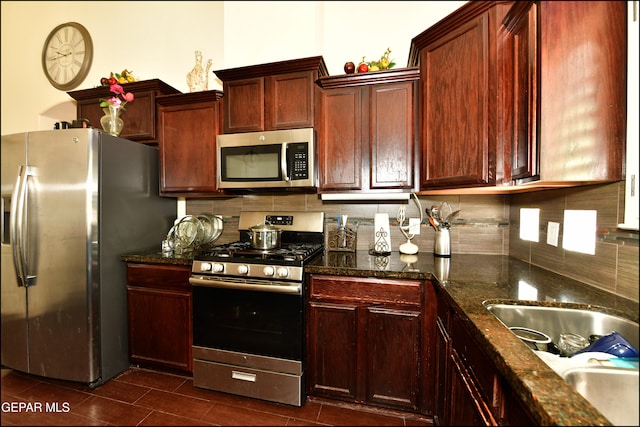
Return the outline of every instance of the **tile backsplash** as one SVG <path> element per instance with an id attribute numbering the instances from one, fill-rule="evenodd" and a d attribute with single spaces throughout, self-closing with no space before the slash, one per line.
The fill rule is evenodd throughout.
<path id="1" fill-rule="evenodd" d="M 509 226 L 510 230 L 509 255 L 616 294 L 637 301 L 639 300 L 639 258 L 638 233 L 617 229 L 617 224 L 622 223 L 624 215 L 624 182 L 515 194 L 510 196 L 510 211 Z M 595 210 L 597 215 L 595 256 L 562 249 L 564 210 Z M 520 224 L 520 208 L 540 208 L 539 238 L 537 243 L 519 239 Z M 550 221 L 560 224 L 558 247 L 547 244 L 547 229 Z"/>
<path id="2" fill-rule="evenodd" d="M 412 240 L 424 254 L 433 252 L 435 231 L 429 224 L 425 209 L 445 201 L 451 205 L 453 211 L 461 210 L 451 226 L 451 254 L 486 254 L 509 255 L 633 300 L 638 301 L 638 233 L 617 231 L 616 226 L 621 221 L 624 209 L 624 182 L 611 184 L 503 195 L 419 196 L 423 218 L 419 233 Z M 225 243 L 237 240 L 237 220 L 240 212 L 252 210 L 275 211 L 324 211 L 326 228 L 335 227 L 337 215 L 348 215 L 350 225 L 357 223 L 357 250 L 370 250 L 374 239 L 373 220 L 376 213 L 387 213 L 390 219 L 392 251 L 407 241 L 399 229 L 397 219 L 400 206 L 405 205 L 407 218 L 421 216 L 414 200 L 382 202 L 378 201 L 336 202 L 321 201 L 317 194 L 262 194 L 256 193 L 231 198 L 186 199 L 186 214 L 208 213 L 222 215 L 225 221 L 225 230 L 217 243 Z M 596 209 L 598 213 L 596 256 L 576 253 L 545 244 L 548 221 L 560 222 L 560 243 L 562 239 L 563 213 L 565 209 Z M 519 208 L 541 208 L 539 242 L 524 241 L 519 238 Z"/>
<path id="3" fill-rule="evenodd" d="M 200 199 L 188 199 L 186 205 L 186 214 L 211 213 L 221 215 L 225 218 L 225 230 L 220 242 L 237 240 L 237 217 L 241 211 L 255 210 L 276 211 L 324 211 L 326 228 L 335 227 L 338 215 L 348 215 L 348 224 L 352 226 L 357 223 L 357 250 L 368 250 L 372 247 L 374 238 L 373 220 L 376 213 L 387 213 L 390 220 L 391 246 L 393 251 L 397 251 L 400 244 L 405 243 L 406 239 L 398 227 L 398 215 L 400 207 L 404 205 L 406 209 L 406 218 L 420 218 L 420 212 L 414 200 L 382 202 L 359 201 L 350 203 L 346 201 L 334 202 L 321 201 L 316 194 L 300 194 L 260 195 L 253 194 L 232 198 Z M 425 209 L 445 201 L 449 203 L 454 211 L 460 209 L 460 213 L 453 222 L 451 229 L 451 253 L 508 254 L 509 208 L 507 196 L 419 196 L 423 218 L 419 233 L 411 241 L 419 247 L 420 252 L 433 252 L 435 231 L 429 224 Z"/>

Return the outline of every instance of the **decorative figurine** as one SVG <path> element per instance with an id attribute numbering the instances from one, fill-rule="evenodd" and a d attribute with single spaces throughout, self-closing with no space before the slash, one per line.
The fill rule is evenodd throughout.
<path id="1" fill-rule="evenodd" d="M 187 78 L 187 83 L 191 92 L 204 91 L 208 90 L 208 84 L 209 72 L 212 65 L 212 61 L 213 60 L 209 59 L 206 65 L 206 71 L 202 65 L 202 55 L 201 51 L 197 50 L 195 52 L 196 63 L 193 69 L 188 73 Z"/>

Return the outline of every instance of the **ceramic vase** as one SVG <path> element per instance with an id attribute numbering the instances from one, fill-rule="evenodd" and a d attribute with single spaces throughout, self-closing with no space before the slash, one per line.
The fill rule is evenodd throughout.
<path id="1" fill-rule="evenodd" d="M 110 134 L 114 136 L 119 136 L 124 126 L 124 122 L 120 117 L 121 111 L 122 113 L 122 108 L 116 107 L 111 105 L 107 108 L 102 108 L 105 114 L 100 120 L 101 125 L 104 130 Z"/>

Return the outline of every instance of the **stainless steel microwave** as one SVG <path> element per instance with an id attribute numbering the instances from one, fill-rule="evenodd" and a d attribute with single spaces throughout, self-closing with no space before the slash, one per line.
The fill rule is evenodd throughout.
<path id="1" fill-rule="evenodd" d="M 317 187 L 316 152 L 315 133 L 313 128 L 228 134 L 218 135 L 216 144 L 217 156 L 217 184 L 219 189 L 253 189 L 276 188 L 312 188 Z"/>

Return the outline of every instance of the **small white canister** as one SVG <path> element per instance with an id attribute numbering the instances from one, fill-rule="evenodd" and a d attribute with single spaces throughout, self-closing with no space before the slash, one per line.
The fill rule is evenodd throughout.
<path id="1" fill-rule="evenodd" d="M 387 255 L 391 253 L 391 242 L 389 218 L 388 213 L 376 213 L 374 219 L 374 229 L 373 252 L 376 254 L 380 254 Z"/>

